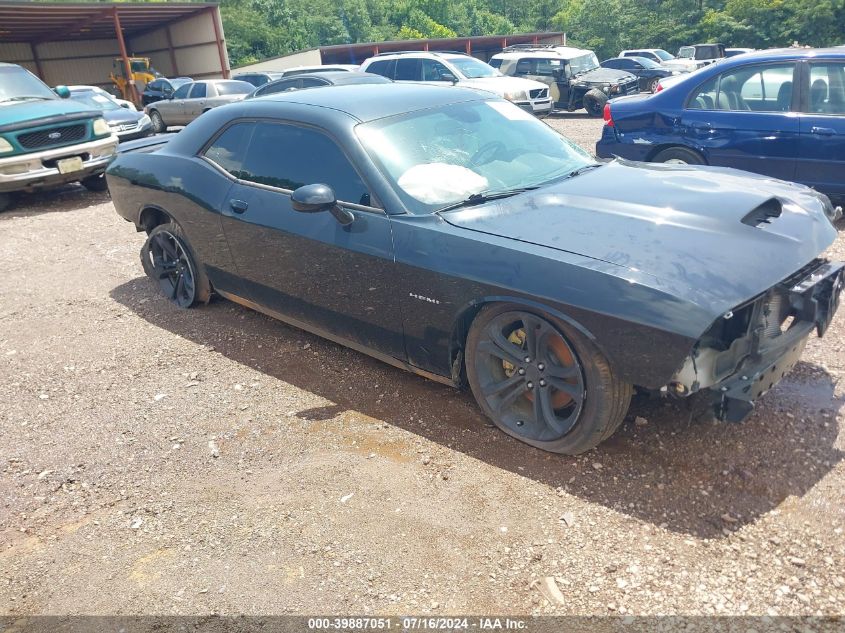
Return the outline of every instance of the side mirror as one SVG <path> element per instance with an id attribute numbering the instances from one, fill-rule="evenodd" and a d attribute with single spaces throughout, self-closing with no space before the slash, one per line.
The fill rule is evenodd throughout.
<path id="1" fill-rule="evenodd" d="M 161 91 L 165 99 L 172 99 L 173 97 L 173 90 L 169 88 L 165 88 Z"/>
<path id="2" fill-rule="evenodd" d="M 303 213 L 317 213 L 327 211 L 331 213 L 341 225 L 349 225 L 354 219 L 354 215 L 349 211 L 338 206 L 334 191 L 326 184 L 312 184 L 300 187 L 291 193 L 292 208 L 296 211 Z"/>
<path id="3" fill-rule="evenodd" d="M 60 98 L 65 99 L 69 98 L 71 95 L 70 90 L 64 85 L 59 85 L 54 88 L 54 91 Z"/>
<path id="4" fill-rule="evenodd" d="M 123 102 L 119 105 L 123 108 L 130 109 L 129 103 Z"/>
<path id="5" fill-rule="evenodd" d="M 454 74 L 453 74 L 449 72 L 442 72 L 440 78 L 441 76 L 441 81 L 448 81 L 454 84 L 457 83 L 457 79 Z"/>

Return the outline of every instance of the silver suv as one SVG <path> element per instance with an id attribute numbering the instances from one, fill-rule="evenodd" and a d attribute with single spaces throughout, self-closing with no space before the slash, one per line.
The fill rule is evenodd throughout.
<path id="1" fill-rule="evenodd" d="M 460 86 L 484 90 L 498 95 L 527 111 L 539 116 L 548 115 L 552 109 L 552 103 L 547 85 L 537 81 L 505 76 L 496 69 L 472 56 L 460 53 L 410 51 L 380 54 L 366 60 L 359 69 L 363 72 L 378 74 L 397 81 L 412 81 L 436 83 L 449 82 Z"/>

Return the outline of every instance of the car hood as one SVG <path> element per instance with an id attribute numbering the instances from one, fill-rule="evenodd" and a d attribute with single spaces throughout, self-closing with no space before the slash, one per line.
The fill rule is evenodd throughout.
<path id="1" fill-rule="evenodd" d="M 630 163 L 618 160 L 562 182 L 491 203 L 442 213 L 443 219 L 455 226 L 576 254 L 604 263 L 594 266 L 615 275 L 650 283 L 643 275 L 660 281 L 655 286 L 718 312 L 726 311 L 761 293 L 813 260 L 835 239 L 836 231 L 825 212 L 832 212 L 828 199 L 809 188 L 725 168 Z M 762 208 L 780 207 L 780 216 L 766 221 Z"/>
<path id="2" fill-rule="evenodd" d="M 609 68 L 597 68 L 575 77 L 573 83 L 590 84 L 594 84 L 617 83 L 623 81 L 627 81 L 635 78 L 635 76 L 625 71 Z"/>
<path id="3" fill-rule="evenodd" d="M 697 68 L 700 63 L 699 61 L 692 59 L 675 58 L 675 59 L 665 61 L 660 64 L 663 68 L 671 70 L 689 70 Z"/>
<path id="4" fill-rule="evenodd" d="M 122 108 L 102 112 L 102 115 L 109 124 L 121 124 L 134 123 L 140 120 L 143 115 L 143 112 L 134 111 L 121 107 Z"/>
<path id="5" fill-rule="evenodd" d="M 500 96 L 507 92 L 512 92 L 521 90 L 525 91 L 537 89 L 548 88 L 547 84 L 538 81 L 516 77 L 504 76 L 494 77 L 468 79 L 460 81 L 458 85 L 462 87 L 470 87 L 485 90 L 500 95 Z"/>
<path id="6" fill-rule="evenodd" d="M 93 111 L 90 107 L 72 100 L 72 99 L 58 99 L 32 100 L 0 103 L 0 132 L 10 129 L 19 129 L 23 123 L 28 126 L 35 126 L 61 120 L 67 120 L 99 116 L 99 112 Z"/>

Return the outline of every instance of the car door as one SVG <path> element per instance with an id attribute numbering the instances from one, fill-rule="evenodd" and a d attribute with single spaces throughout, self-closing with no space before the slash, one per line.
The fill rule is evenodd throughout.
<path id="1" fill-rule="evenodd" d="M 811 62 L 805 66 L 801 81 L 800 118 L 800 137 L 796 180 L 834 197 L 840 199 L 845 196 L 845 60 L 822 60 Z"/>
<path id="2" fill-rule="evenodd" d="M 207 100 L 215 96 L 213 85 L 208 84 L 204 82 L 195 82 L 192 87 L 188 97 L 184 102 L 183 117 L 183 124 L 188 124 L 200 115 L 206 108 Z"/>
<path id="3" fill-rule="evenodd" d="M 794 180 L 798 153 L 799 119 L 792 87 L 795 83 L 796 64 L 792 61 L 740 66 L 706 80 L 690 93 L 676 130 L 689 146 L 702 153 L 710 164 L 737 168 L 787 180 Z"/>
<path id="4" fill-rule="evenodd" d="M 264 86 L 256 91 L 255 96 L 256 97 L 297 90 L 302 88 L 302 82 L 303 80 L 297 77 L 293 77 L 288 79 L 278 80 Z"/>
<path id="5" fill-rule="evenodd" d="M 184 112 L 185 102 L 193 83 L 188 83 L 179 87 L 173 94 L 171 99 L 164 99 L 155 103 L 155 108 L 160 114 L 166 126 L 184 125 Z"/>
<path id="6" fill-rule="evenodd" d="M 392 278 L 394 267 L 391 228 L 388 216 L 373 204 L 368 188 L 339 145 L 322 130 L 290 123 L 261 120 L 256 122 L 237 122 L 224 133 L 242 134 L 245 125 L 250 131 L 248 148 L 241 165 L 226 165 L 232 153 L 223 136 L 219 138 L 220 151 L 208 157 L 237 175 L 222 212 L 224 230 L 239 276 L 244 282 L 247 300 L 291 321 L 399 359 L 405 356 L 399 304 Z M 340 204 L 354 215 L 354 221 L 344 226 L 329 212 L 303 213 L 292 210 L 291 192 L 302 185 L 324 183 L 334 189 Z"/>

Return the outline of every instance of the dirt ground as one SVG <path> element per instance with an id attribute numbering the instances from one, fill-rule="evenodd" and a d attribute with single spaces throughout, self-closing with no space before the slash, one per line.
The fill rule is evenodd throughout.
<path id="1" fill-rule="evenodd" d="M 549 455 L 511 440 L 485 421 L 469 395 L 406 373 L 222 300 L 189 312 L 173 308 L 143 275 L 137 254 L 144 238 L 115 214 L 107 194 L 93 194 L 77 186 L 24 198 L 17 207 L 0 215 L 0 586 L 0 614 L 285 614 L 289 613 L 364 614 L 842 614 L 845 610 L 845 487 L 843 393 L 845 315 L 839 314 L 824 340 L 812 339 L 800 364 L 740 426 L 694 422 L 685 408 L 637 398 L 621 431 L 598 449 L 578 458 Z M 575 114 L 550 121 L 589 149 L 598 137 L 600 122 Z M 565 600 L 550 606 L 532 581 L 554 576 Z M 845 259 L 845 236 L 840 236 L 828 255 Z"/>

